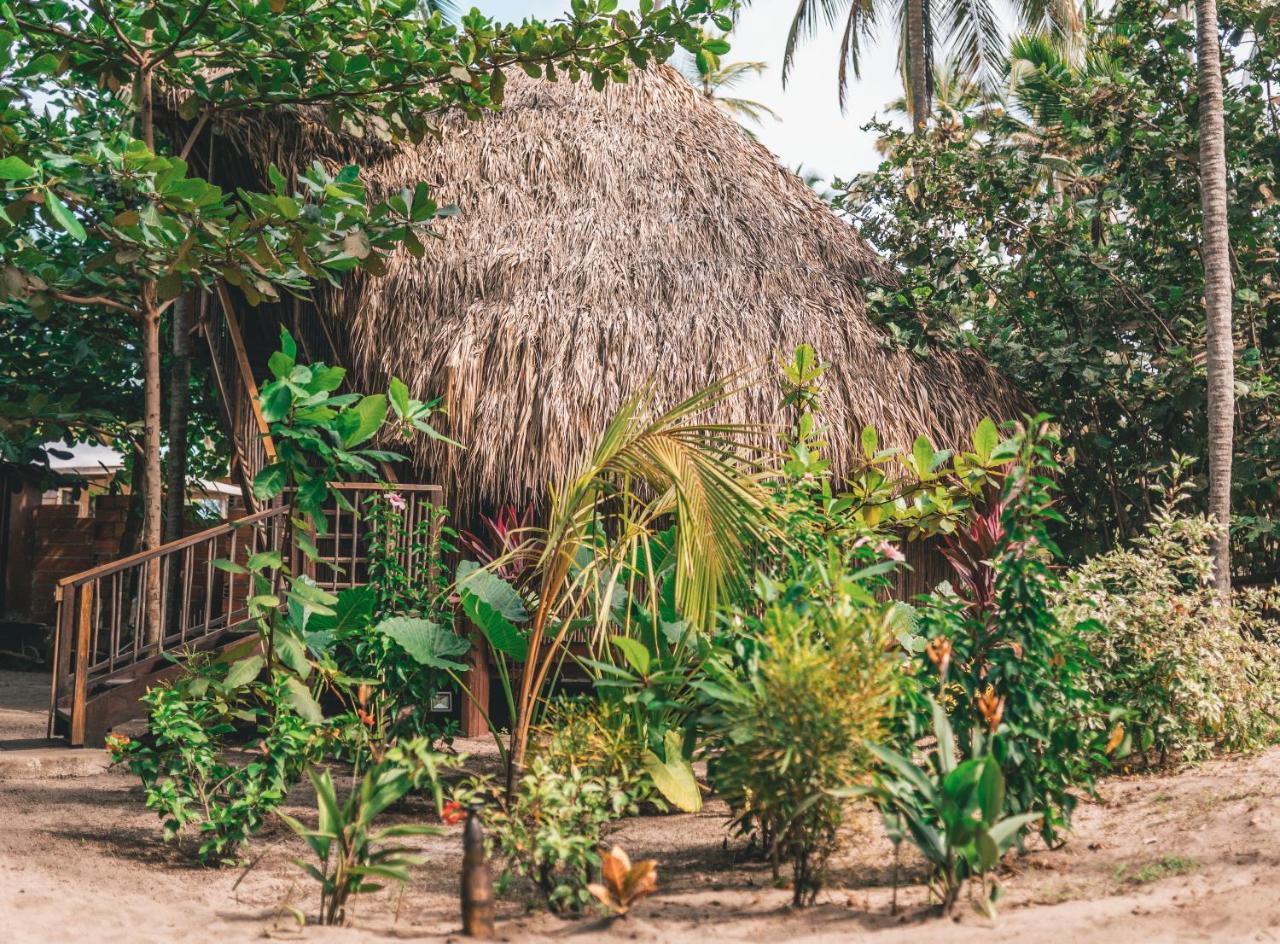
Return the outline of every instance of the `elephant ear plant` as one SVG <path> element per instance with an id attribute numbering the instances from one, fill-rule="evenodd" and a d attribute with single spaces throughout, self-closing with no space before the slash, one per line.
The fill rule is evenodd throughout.
<path id="1" fill-rule="evenodd" d="M 879 805 L 891 835 L 906 834 L 930 866 L 929 891 L 938 896 L 944 913 L 951 913 L 966 881 L 976 879 L 980 889 L 974 908 L 993 918 L 1000 888 L 988 876 L 1023 829 L 1040 817 L 1034 812 L 1005 817 L 1005 783 L 998 762 L 979 740 L 973 745 L 973 757 L 957 764 L 954 734 L 944 711 L 936 702 L 930 702 L 936 745 L 929 755 L 928 769 L 921 769 L 911 759 L 880 745 L 867 745 L 884 766 L 877 783 L 835 792 L 840 796 L 869 796 Z"/>

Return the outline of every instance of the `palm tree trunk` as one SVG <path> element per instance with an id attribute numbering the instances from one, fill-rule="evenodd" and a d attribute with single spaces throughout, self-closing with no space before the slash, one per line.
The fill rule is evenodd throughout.
<path id="1" fill-rule="evenodd" d="M 925 27 L 924 0 L 907 0 L 907 68 L 913 131 L 918 134 L 925 128 L 929 113 L 927 65 L 928 57 L 925 45 Z"/>
<path id="2" fill-rule="evenodd" d="M 1213 546 L 1214 584 L 1224 599 L 1231 591 L 1229 524 L 1230 520 L 1234 414 L 1234 378 L 1232 316 L 1232 281 L 1230 269 L 1223 93 L 1216 0 L 1196 0 L 1201 201 L 1202 205 L 1202 256 L 1205 284 L 1209 491 L 1209 513 L 1220 527 Z"/>

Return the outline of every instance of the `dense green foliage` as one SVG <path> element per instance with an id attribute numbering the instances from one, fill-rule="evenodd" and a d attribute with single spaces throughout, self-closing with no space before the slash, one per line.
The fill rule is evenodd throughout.
<path id="1" fill-rule="evenodd" d="M 1036 812 L 1005 816 L 1006 798 L 1005 783 L 999 760 L 985 749 L 986 739 L 979 735 L 968 750 L 969 758 L 958 762 L 955 736 L 943 708 L 930 699 L 934 743 L 925 769 L 920 769 L 910 757 L 873 744 L 870 749 L 883 762 L 886 774 L 875 786 L 840 791 L 844 794 L 872 796 L 884 812 L 886 828 L 896 844 L 907 834 L 928 863 L 930 890 L 937 895 L 945 913 L 951 911 L 966 880 L 976 877 L 982 887 L 978 906 L 991 918 L 999 887 L 986 876 L 998 866 L 1002 853 L 1018 838 L 1019 832 L 1037 817 Z"/>
<path id="2" fill-rule="evenodd" d="M 1275 742 L 1280 729 L 1280 665 L 1277 661 L 1277 626 L 1267 614 L 1276 608 L 1275 592 L 1239 591 L 1230 610 L 1222 608 L 1209 580 L 1211 526 L 1204 517 L 1180 512 L 1185 495 L 1176 487 L 1151 519 L 1144 535 L 1128 546 L 1094 557 L 1071 571 L 1053 598 L 1065 625 L 1088 621 L 1096 628 L 1084 636 L 1092 658 L 1082 683 L 1104 704 L 1118 708 L 1112 721 L 1120 723 L 1118 753 L 1134 755 L 1150 763 L 1202 759 L 1215 749 L 1254 750 Z"/>
<path id="3" fill-rule="evenodd" d="M 878 171 L 843 185 L 838 204 L 871 242 L 897 260 L 902 284 L 869 292 L 870 311 L 905 345 L 924 350 L 932 343 L 973 346 L 1060 423 L 1067 453 L 1062 482 L 1066 520 L 1061 537 L 1069 554 L 1097 551 L 1138 533 L 1153 511 L 1150 488 L 1175 454 L 1202 455 L 1205 433 L 1205 374 L 1193 28 L 1161 2 L 1122 0 L 1108 19 L 1093 26 L 1085 62 L 1073 65 L 1033 38 L 1014 45 L 1012 101 L 941 118 L 916 138 L 881 126 L 889 157 Z M 1280 117 L 1267 89 L 1276 80 L 1278 30 L 1274 5 L 1222 4 L 1227 68 L 1226 111 L 1237 347 L 1238 435 L 1234 475 L 1238 572 L 1272 570 L 1280 445 L 1275 377 L 1280 327 L 1280 287 L 1276 280 L 1280 233 Z"/>
<path id="4" fill-rule="evenodd" d="M 826 861 L 835 848 L 844 806 L 831 792 L 850 787 L 865 777 L 871 762 L 865 745 L 882 740 L 896 691 L 898 657 L 894 650 L 897 606 L 876 602 L 872 578 L 878 565 L 845 574 L 837 564 L 822 575 L 827 605 L 799 607 L 778 601 L 766 609 L 758 632 L 749 635 L 750 651 L 727 651 L 708 661 L 698 685 L 705 706 L 699 719 L 711 785 L 726 802 L 741 831 L 757 831 L 775 867 L 784 860 L 792 865 L 793 902 L 798 906 L 812 904 L 822 884 Z"/>
<path id="5" fill-rule="evenodd" d="M 960 744 L 970 745 L 976 732 L 990 734 L 990 749 L 1004 772 L 1011 811 L 1041 815 L 1041 833 L 1047 842 L 1057 842 L 1068 827 L 1079 789 L 1088 787 L 1102 750 L 1090 733 L 1091 721 L 1104 710 L 1085 690 L 1083 676 L 1089 661 L 1084 638 L 1090 628 L 1058 621 L 1050 599 L 1058 579 L 1051 565 L 1058 552 L 1046 525 L 1059 517 L 1052 507 L 1054 461 L 1051 442 L 1042 427 L 1034 425 L 1019 438 L 1000 497 L 943 545 L 956 575 L 951 586 L 918 600 L 918 632 L 925 645 L 920 657 L 938 699 L 948 707 Z"/>

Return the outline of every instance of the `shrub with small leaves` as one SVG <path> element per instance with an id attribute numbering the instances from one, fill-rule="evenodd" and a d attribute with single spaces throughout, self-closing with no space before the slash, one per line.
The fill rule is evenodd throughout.
<path id="1" fill-rule="evenodd" d="M 879 601 L 860 574 L 828 574 L 831 606 L 808 609 L 778 603 L 767 609 L 750 653 L 723 651 L 706 665 L 706 677 L 697 684 L 706 704 L 701 718 L 710 780 L 744 831 L 756 831 L 777 869 L 784 860 L 793 866 L 794 904 L 811 904 L 822 884 L 825 862 L 835 847 L 844 804 L 830 792 L 853 786 L 866 775 L 870 761 L 866 746 L 883 738 L 896 692 L 900 659 L 893 651 L 900 608 Z"/>
<path id="2" fill-rule="evenodd" d="M 520 781 L 516 796 L 509 808 L 492 807 L 485 817 L 492 841 L 506 861 L 497 885 L 500 894 L 509 891 L 515 876 L 531 881 L 546 904 L 556 912 L 576 912 L 595 899 L 588 887 L 601 867 L 601 837 L 606 826 L 619 818 L 637 813 L 635 805 L 616 778 L 594 776 L 574 765 L 562 770 L 544 755 L 534 756 Z"/>
<path id="3" fill-rule="evenodd" d="M 1072 570 L 1056 599 L 1063 621 L 1069 624 L 1091 620 L 1096 629 L 1085 636 L 1094 660 L 1085 684 L 1111 710 L 1118 754 L 1135 752 L 1149 763 L 1201 759 L 1215 749 L 1255 750 L 1275 741 L 1280 728 L 1280 628 L 1266 614 L 1280 603 L 1277 593 L 1238 592 L 1230 608 L 1223 608 L 1210 581 L 1212 564 L 1210 548 L 1215 526 L 1203 516 L 1180 513 L 1186 491 L 1177 486 L 1154 515 L 1145 535 L 1128 547 L 1099 555 Z"/>
<path id="4" fill-rule="evenodd" d="M 141 739 L 114 737 L 109 744 L 116 762 L 125 764 L 142 781 L 147 806 L 162 817 L 166 842 L 195 832 L 197 857 L 206 862 L 231 862 L 302 775 L 307 763 L 321 755 L 327 739 L 323 730 L 289 707 L 288 677 L 279 672 L 268 682 L 259 682 L 236 667 L 262 668 L 262 659 L 250 657 L 227 668 L 220 664 L 201 665 L 174 682 L 151 689 L 142 699 L 150 711 L 149 733 Z M 251 731 L 240 753 L 231 753 L 228 745 L 246 726 Z"/>

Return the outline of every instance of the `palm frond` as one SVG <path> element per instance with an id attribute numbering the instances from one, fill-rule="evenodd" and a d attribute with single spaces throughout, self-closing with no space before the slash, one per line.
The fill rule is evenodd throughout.
<path id="1" fill-rule="evenodd" d="M 947 29 L 945 41 L 959 76 L 977 81 L 980 85 L 990 88 L 995 86 L 1005 53 L 1004 34 L 996 12 L 990 0 L 948 0 L 942 10 Z"/>

